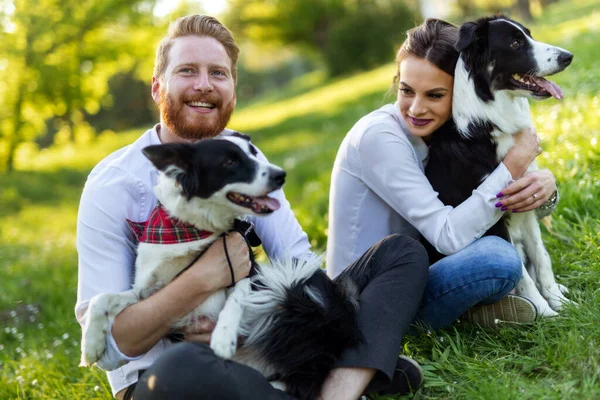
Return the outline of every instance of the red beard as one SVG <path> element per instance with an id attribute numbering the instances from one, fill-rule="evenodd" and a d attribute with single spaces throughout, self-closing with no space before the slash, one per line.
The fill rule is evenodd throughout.
<path id="1" fill-rule="evenodd" d="M 161 88 L 159 98 L 158 107 L 163 121 L 169 130 L 174 134 L 183 139 L 202 139 L 215 137 L 224 130 L 230 119 L 234 108 L 234 102 L 232 101 L 223 106 L 222 100 L 214 95 L 197 96 L 193 98 L 186 98 L 178 102 L 166 93 Z M 215 104 L 215 108 L 218 114 L 216 119 L 212 116 L 205 116 L 201 114 L 191 122 L 183 115 L 184 111 L 185 103 L 191 101 L 201 101 Z"/>

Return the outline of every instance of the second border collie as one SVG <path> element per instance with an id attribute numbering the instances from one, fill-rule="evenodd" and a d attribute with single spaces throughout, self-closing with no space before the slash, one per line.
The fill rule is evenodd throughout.
<path id="1" fill-rule="evenodd" d="M 136 235 L 140 240 L 135 268 L 135 280 L 131 290 L 120 293 L 105 293 L 95 296 L 90 302 L 82 343 L 82 364 L 90 366 L 100 361 L 106 348 L 106 334 L 116 316 L 126 307 L 148 297 L 169 283 L 196 260 L 206 248 L 233 228 L 237 219 L 250 215 L 259 216 L 269 215 L 280 207 L 278 200 L 268 194 L 284 185 L 285 171 L 260 158 L 256 149 L 245 135 L 236 135 L 202 140 L 194 144 L 168 144 L 145 147 L 144 154 L 160 172 L 155 192 L 159 203 L 155 211 L 160 227 L 175 225 L 173 238 L 156 240 L 157 229 L 150 219 Z M 214 293 L 189 314 L 173 325 L 174 330 L 185 326 L 199 316 L 205 316 L 218 321 L 211 337 L 211 347 L 218 356 L 235 360 L 256 369 L 280 388 L 301 399 L 317 399 L 323 383 L 342 351 L 357 344 L 360 338 L 357 319 L 358 293 L 353 282 L 347 277 L 332 282 L 321 269 L 322 258 L 313 255 L 300 259 L 273 260 L 271 265 L 257 265 L 252 258 L 254 273 L 252 277 L 240 280 L 232 289 L 223 289 Z M 103 360 L 103 369 L 116 369 L 121 365 L 106 365 Z M 191 240 L 174 240 L 187 234 Z M 243 338 L 243 344 L 238 348 L 238 334 Z M 184 224 L 185 230 L 176 230 Z"/>
<path id="2" fill-rule="evenodd" d="M 472 192 L 499 164 L 514 143 L 513 135 L 524 129 L 532 127 L 528 99 L 562 98 L 563 94 L 559 86 L 543 77 L 560 72 L 570 65 L 573 55 L 566 50 L 534 40 L 527 28 L 515 21 L 503 16 L 493 16 L 466 23 L 461 27 L 457 48 L 461 54 L 455 69 L 453 99 L 453 122 L 432 136 L 426 174 L 441 201 L 448 205 L 457 206 L 470 196 Z M 541 316 L 554 316 L 568 300 L 564 295 L 567 291 L 565 287 L 556 283 L 549 256 L 544 246 L 535 212 L 507 214 L 485 233 L 489 235 L 496 235 L 511 241 L 517 249 L 523 261 L 523 276 L 516 288 L 516 293 L 532 300 Z M 528 168 L 528 172 L 538 170 L 535 160 Z"/>

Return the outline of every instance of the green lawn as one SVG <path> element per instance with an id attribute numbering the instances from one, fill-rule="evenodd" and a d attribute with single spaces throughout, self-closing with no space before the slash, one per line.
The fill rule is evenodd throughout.
<path id="1" fill-rule="evenodd" d="M 436 332 L 417 331 L 406 339 L 405 352 L 420 361 L 426 371 L 426 385 L 417 397 L 431 399 L 600 399 L 600 217 L 600 80 L 600 68 L 595 67 L 600 60 L 600 3 L 596 0 L 564 0 L 553 5 L 532 29 L 535 38 L 567 48 L 576 55 L 572 66 L 554 79 L 566 92 L 563 102 L 552 99 L 532 105 L 537 128 L 543 139 L 544 152 L 539 164 L 552 170 L 560 182 L 561 201 L 553 216 L 551 229 L 543 232 L 559 281 L 571 289 L 570 297 L 580 304 L 555 318 L 526 327 L 502 327 L 497 331 L 462 325 Z M 76 296 L 77 262 L 75 247 L 75 223 L 79 196 L 89 169 L 106 154 L 134 140 L 146 128 L 125 133 L 101 135 L 95 142 L 53 148 L 39 152 L 31 145 L 20 153 L 17 172 L 0 178 L 0 399 L 109 399 L 111 394 L 103 371 L 78 368 L 80 332 L 73 313 Z M 316 248 L 324 249 L 327 236 L 327 205 L 331 166 L 338 146 L 346 132 L 358 118 L 394 98 L 386 95 L 395 68 L 391 63 L 373 71 L 329 82 L 319 72 L 305 77 L 290 88 L 269 95 L 236 112 L 231 126 L 249 134 L 271 160 L 288 170 L 286 192 L 296 214 Z"/>

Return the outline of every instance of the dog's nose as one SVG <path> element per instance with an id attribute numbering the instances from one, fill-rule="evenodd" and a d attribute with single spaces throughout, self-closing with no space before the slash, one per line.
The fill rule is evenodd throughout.
<path id="1" fill-rule="evenodd" d="M 271 170 L 269 177 L 271 181 L 279 187 L 283 186 L 285 182 L 286 172 L 283 170 Z"/>
<path id="2" fill-rule="evenodd" d="M 569 65 L 572 61 L 573 57 L 573 54 L 569 52 L 565 51 L 564 51 L 560 53 L 558 57 L 558 61 L 561 67 L 565 67 Z"/>

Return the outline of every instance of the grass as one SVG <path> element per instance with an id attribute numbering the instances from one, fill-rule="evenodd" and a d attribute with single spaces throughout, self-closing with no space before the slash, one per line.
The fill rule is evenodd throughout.
<path id="1" fill-rule="evenodd" d="M 600 40 L 600 11 L 596 0 L 564 0 L 553 5 L 532 29 L 536 38 L 571 50 L 576 55 L 572 66 L 554 79 L 565 91 L 564 101 L 549 100 L 533 104 L 532 108 L 545 151 L 539 164 L 552 170 L 560 183 L 561 202 L 544 237 L 560 282 L 571 288 L 571 297 L 580 304 L 555 318 L 524 327 L 501 326 L 497 332 L 463 324 L 432 333 L 417 328 L 405 341 L 405 352 L 423 364 L 426 375 L 425 388 L 416 396 L 425 399 L 600 399 L 600 263 L 600 211 L 597 200 L 600 195 L 600 70 L 594 67 L 600 60 L 596 48 Z M 110 399 L 110 392 L 104 373 L 98 369 L 78 369 L 80 332 L 73 313 L 76 296 L 77 260 L 75 249 L 76 214 L 80 193 L 89 170 L 105 155 L 130 142 L 141 133 L 143 129 L 117 134 L 103 134 L 93 143 L 57 146 L 40 152 L 30 145 L 23 148 L 19 156 L 18 170 L 12 176 L 0 175 L 0 399 Z M 268 95 L 237 111 L 231 126 L 250 135 L 272 161 L 288 169 L 287 194 L 297 216 L 317 249 L 326 247 L 328 194 L 331 167 L 339 142 L 358 118 L 394 98 L 385 96 L 395 69 L 390 63 L 373 71 L 329 82 L 317 73 L 299 80 L 297 85 Z"/>

